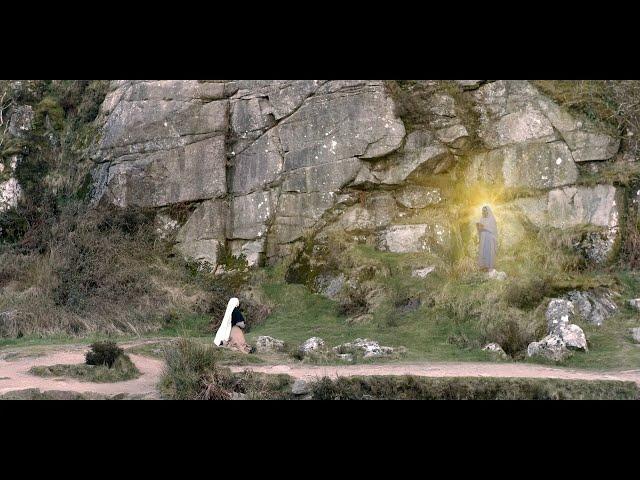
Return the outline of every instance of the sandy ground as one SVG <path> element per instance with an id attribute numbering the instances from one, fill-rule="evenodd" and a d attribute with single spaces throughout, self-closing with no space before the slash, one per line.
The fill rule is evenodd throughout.
<path id="1" fill-rule="evenodd" d="M 235 372 L 250 370 L 256 372 L 271 374 L 286 374 L 296 378 L 310 380 L 326 376 L 333 378 L 340 376 L 369 375 L 410 375 L 436 377 L 456 377 L 465 376 L 488 377 L 515 377 L 602 380 L 619 380 L 632 381 L 640 385 L 640 369 L 614 372 L 599 372 L 560 368 L 529 364 L 495 363 L 449 362 L 445 363 L 411 363 L 401 364 L 325 366 L 301 365 L 258 365 L 230 367 Z M 68 391 L 82 393 L 95 393 L 108 396 L 122 394 L 151 399 L 159 399 L 157 385 L 162 373 L 163 364 L 161 360 L 139 355 L 130 354 L 131 358 L 142 374 L 139 378 L 122 382 L 101 384 L 62 378 L 42 378 L 27 373 L 31 367 L 64 364 L 83 363 L 86 346 L 58 346 L 45 348 L 41 350 L 16 350 L 0 352 L 0 395 L 13 391 L 29 389 L 38 389 L 42 391 Z M 122 345 L 126 347 L 136 346 L 149 342 L 145 341 Z"/>
<path id="2" fill-rule="evenodd" d="M 29 389 L 38 389 L 42 391 L 69 391 L 81 393 L 96 393 L 104 395 L 112 395 L 123 394 L 139 396 L 150 399 L 158 399 L 159 395 L 156 387 L 164 366 L 163 361 L 144 356 L 129 354 L 131 359 L 143 375 L 136 379 L 115 383 L 103 383 L 83 382 L 66 378 L 45 378 L 32 375 L 27 372 L 34 366 L 45 366 L 59 364 L 67 364 L 84 363 L 84 355 L 87 347 L 63 347 L 52 351 L 40 352 L 35 356 L 15 356 L 14 351 L 0 360 L 0 395 L 13 391 Z"/>
<path id="3" fill-rule="evenodd" d="M 528 364 L 492 363 L 477 363 L 467 362 L 449 363 L 424 363 L 402 364 L 327 366 L 293 365 L 263 365 L 236 367 L 231 367 L 232 371 L 237 372 L 248 370 L 261 373 L 274 374 L 286 374 L 296 378 L 309 380 L 326 376 L 332 378 L 340 376 L 394 375 L 408 375 L 434 377 L 515 377 L 596 380 L 615 380 L 632 381 L 640 385 L 640 370 L 633 370 L 614 372 L 598 372 L 567 369 Z"/>

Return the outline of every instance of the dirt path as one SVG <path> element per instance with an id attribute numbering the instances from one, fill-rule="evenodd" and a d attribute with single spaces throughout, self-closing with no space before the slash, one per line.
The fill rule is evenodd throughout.
<path id="1" fill-rule="evenodd" d="M 640 385 L 640 369 L 614 372 L 597 372 L 544 366 L 531 364 L 497 363 L 446 362 L 442 363 L 371 364 L 334 366 L 292 365 L 258 365 L 229 367 L 235 372 L 250 370 L 257 372 L 271 374 L 287 374 L 294 378 L 313 379 L 325 376 L 333 378 L 340 376 L 369 375 L 409 375 L 435 377 L 515 377 L 602 380 L 619 380 L 632 381 Z M 86 346 L 56 346 L 39 350 L 19 349 L 0 352 L 0 395 L 14 391 L 30 389 L 38 389 L 43 392 L 55 390 L 82 393 L 95 393 L 109 396 L 122 394 L 151 399 L 159 398 L 157 387 L 163 368 L 163 361 L 142 355 L 128 354 L 142 374 L 138 379 L 115 383 L 92 383 L 63 378 L 43 378 L 27 373 L 32 366 L 83 363 Z M 122 344 L 126 348 L 154 342 L 149 340 Z"/>
<path id="2" fill-rule="evenodd" d="M 45 366 L 57 364 L 72 364 L 84 362 L 84 354 L 88 347 L 73 346 L 49 352 L 39 353 L 35 356 L 18 356 L 8 355 L 0 360 L 0 395 L 13 391 L 29 389 L 38 389 L 42 391 L 66 391 L 82 393 L 94 393 L 111 396 L 121 394 L 131 395 L 142 398 L 155 399 L 160 398 L 156 387 L 164 366 L 163 361 L 144 356 L 129 354 L 131 359 L 142 374 L 138 379 L 114 383 L 104 383 L 82 382 L 67 378 L 47 378 L 35 376 L 27 372 L 32 366 Z M 124 346 L 133 346 L 132 343 Z M 141 342 L 134 345 L 145 343 Z"/>
<path id="3" fill-rule="evenodd" d="M 313 379 L 325 376 L 335 378 L 339 376 L 396 375 L 408 375 L 434 377 L 511 377 L 544 378 L 595 380 L 617 380 L 632 381 L 640 385 L 640 370 L 633 370 L 614 372 L 604 372 L 586 371 L 529 364 L 458 362 L 460 363 L 423 363 L 401 364 L 326 366 L 292 365 L 263 365 L 235 367 L 231 367 L 232 371 L 239 372 L 246 370 L 251 370 L 255 372 L 273 374 L 286 374 L 298 379 Z"/>

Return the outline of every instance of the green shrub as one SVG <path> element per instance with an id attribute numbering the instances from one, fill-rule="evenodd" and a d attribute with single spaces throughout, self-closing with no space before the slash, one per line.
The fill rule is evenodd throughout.
<path id="1" fill-rule="evenodd" d="M 112 368 L 117 359 L 124 354 L 123 350 L 117 346 L 115 342 L 109 341 L 105 341 L 101 342 L 96 342 L 90 345 L 90 350 L 85 357 L 85 363 L 88 365 L 105 365 L 109 368 Z"/>
<path id="2" fill-rule="evenodd" d="M 250 399 L 280 399 L 289 397 L 290 378 L 286 375 L 264 375 L 247 372 L 235 375 L 227 369 L 218 367 L 218 363 L 226 351 L 217 347 L 199 344 L 182 338 L 177 344 L 165 348 L 164 356 L 166 364 L 160 383 L 160 388 L 163 396 L 170 399 L 185 400 L 223 400 L 230 399 L 233 393 L 246 395 Z"/>

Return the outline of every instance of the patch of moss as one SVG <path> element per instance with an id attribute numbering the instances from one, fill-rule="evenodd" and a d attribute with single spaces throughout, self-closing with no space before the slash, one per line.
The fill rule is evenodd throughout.
<path id="1" fill-rule="evenodd" d="M 35 115 L 34 124 L 36 131 L 46 130 L 50 127 L 55 131 L 60 131 L 64 128 L 65 116 L 65 112 L 58 99 L 50 95 L 45 97 L 35 106 L 34 111 Z"/>
<path id="2" fill-rule="evenodd" d="M 227 271 L 245 271 L 248 267 L 248 263 L 245 255 L 241 254 L 236 256 L 231 251 L 226 245 L 220 245 L 218 252 L 218 264 L 223 266 Z"/>
<path id="3" fill-rule="evenodd" d="M 76 192 L 75 197 L 79 200 L 84 201 L 88 199 L 92 189 L 93 181 L 92 175 L 88 172 L 84 177 L 83 181 L 80 187 Z"/>

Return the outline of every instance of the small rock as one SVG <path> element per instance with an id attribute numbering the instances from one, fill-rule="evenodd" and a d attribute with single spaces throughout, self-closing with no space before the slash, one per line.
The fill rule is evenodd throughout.
<path id="1" fill-rule="evenodd" d="M 285 346 L 284 342 L 269 336 L 259 336 L 256 341 L 256 349 L 258 353 L 263 353 L 280 352 L 284 350 Z"/>
<path id="2" fill-rule="evenodd" d="M 353 354 L 345 353 L 347 354 L 336 354 L 336 357 L 340 360 L 347 362 L 353 362 L 354 359 Z"/>
<path id="3" fill-rule="evenodd" d="M 571 353 L 560 336 L 556 335 L 548 335 L 539 342 L 533 342 L 528 345 L 527 352 L 528 357 L 540 356 L 552 360 L 559 362 L 571 356 Z"/>
<path id="4" fill-rule="evenodd" d="M 308 384 L 305 380 L 299 379 L 294 382 L 294 383 L 292 387 L 292 393 L 295 395 L 304 395 L 309 394 L 311 390 L 310 389 Z"/>
<path id="5" fill-rule="evenodd" d="M 630 329 L 630 332 L 634 341 L 639 344 L 640 344 L 640 327 L 636 327 L 638 328 L 634 328 Z"/>
<path id="6" fill-rule="evenodd" d="M 548 333 L 551 334 L 555 333 L 558 328 L 562 325 L 569 325 L 575 314 L 574 306 L 571 301 L 564 299 L 552 299 L 549 303 L 545 314 L 548 328 Z"/>
<path id="7" fill-rule="evenodd" d="M 230 400 L 246 400 L 246 394 L 240 393 L 232 392 L 230 398 Z"/>
<path id="8" fill-rule="evenodd" d="M 305 341 L 299 348 L 300 353 L 304 355 L 322 350 L 325 348 L 325 344 L 324 340 L 318 337 L 312 337 Z"/>
<path id="9" fill-rule="evenodd" d="M 431 267 L 420 268 L 422 269 L 417 269 L 412 271 L 412 277 L 422 278 L 426 278 L 429 274 L 435 271 L 435 266 L 429 266 Z"/>
<path id="10" fill-rule="evenodd" d="M 636 310 L 640 311 L 640 298 L 635 298 L 637 299 L 633 299 L 629 300 L 629 305 Z"/>
<path id="11" fill-rule="evenodd" d="M 507 276 L 505 272 L 501 272 L 494 269 L 493 269 L 486 274 L 489 279 L 501 281 L 506 280 Z"/>
<path id="12" fill-rule="evenodd" d="M 394 351 L 393 347 L 384 346 L 380 346 L 379 343 L 368 339 L 362 339 L 358 338 L 352 342 L 343 344 L 333 348 L 334 353 L 341 354 L 349 353 L 354 354 L 358 352 L 362 353 L 364 358 L 368 358 L 388 356 L 392 355 Z"/>
<path id="13" fill-rule="evenodd" d="M 490 343 L 485 346 L 484 346 L 482 350 L 485 351 L 495 354 L 503 358 L 507 358 L 507 355 L 499 344 L 495 343 Z"/>

